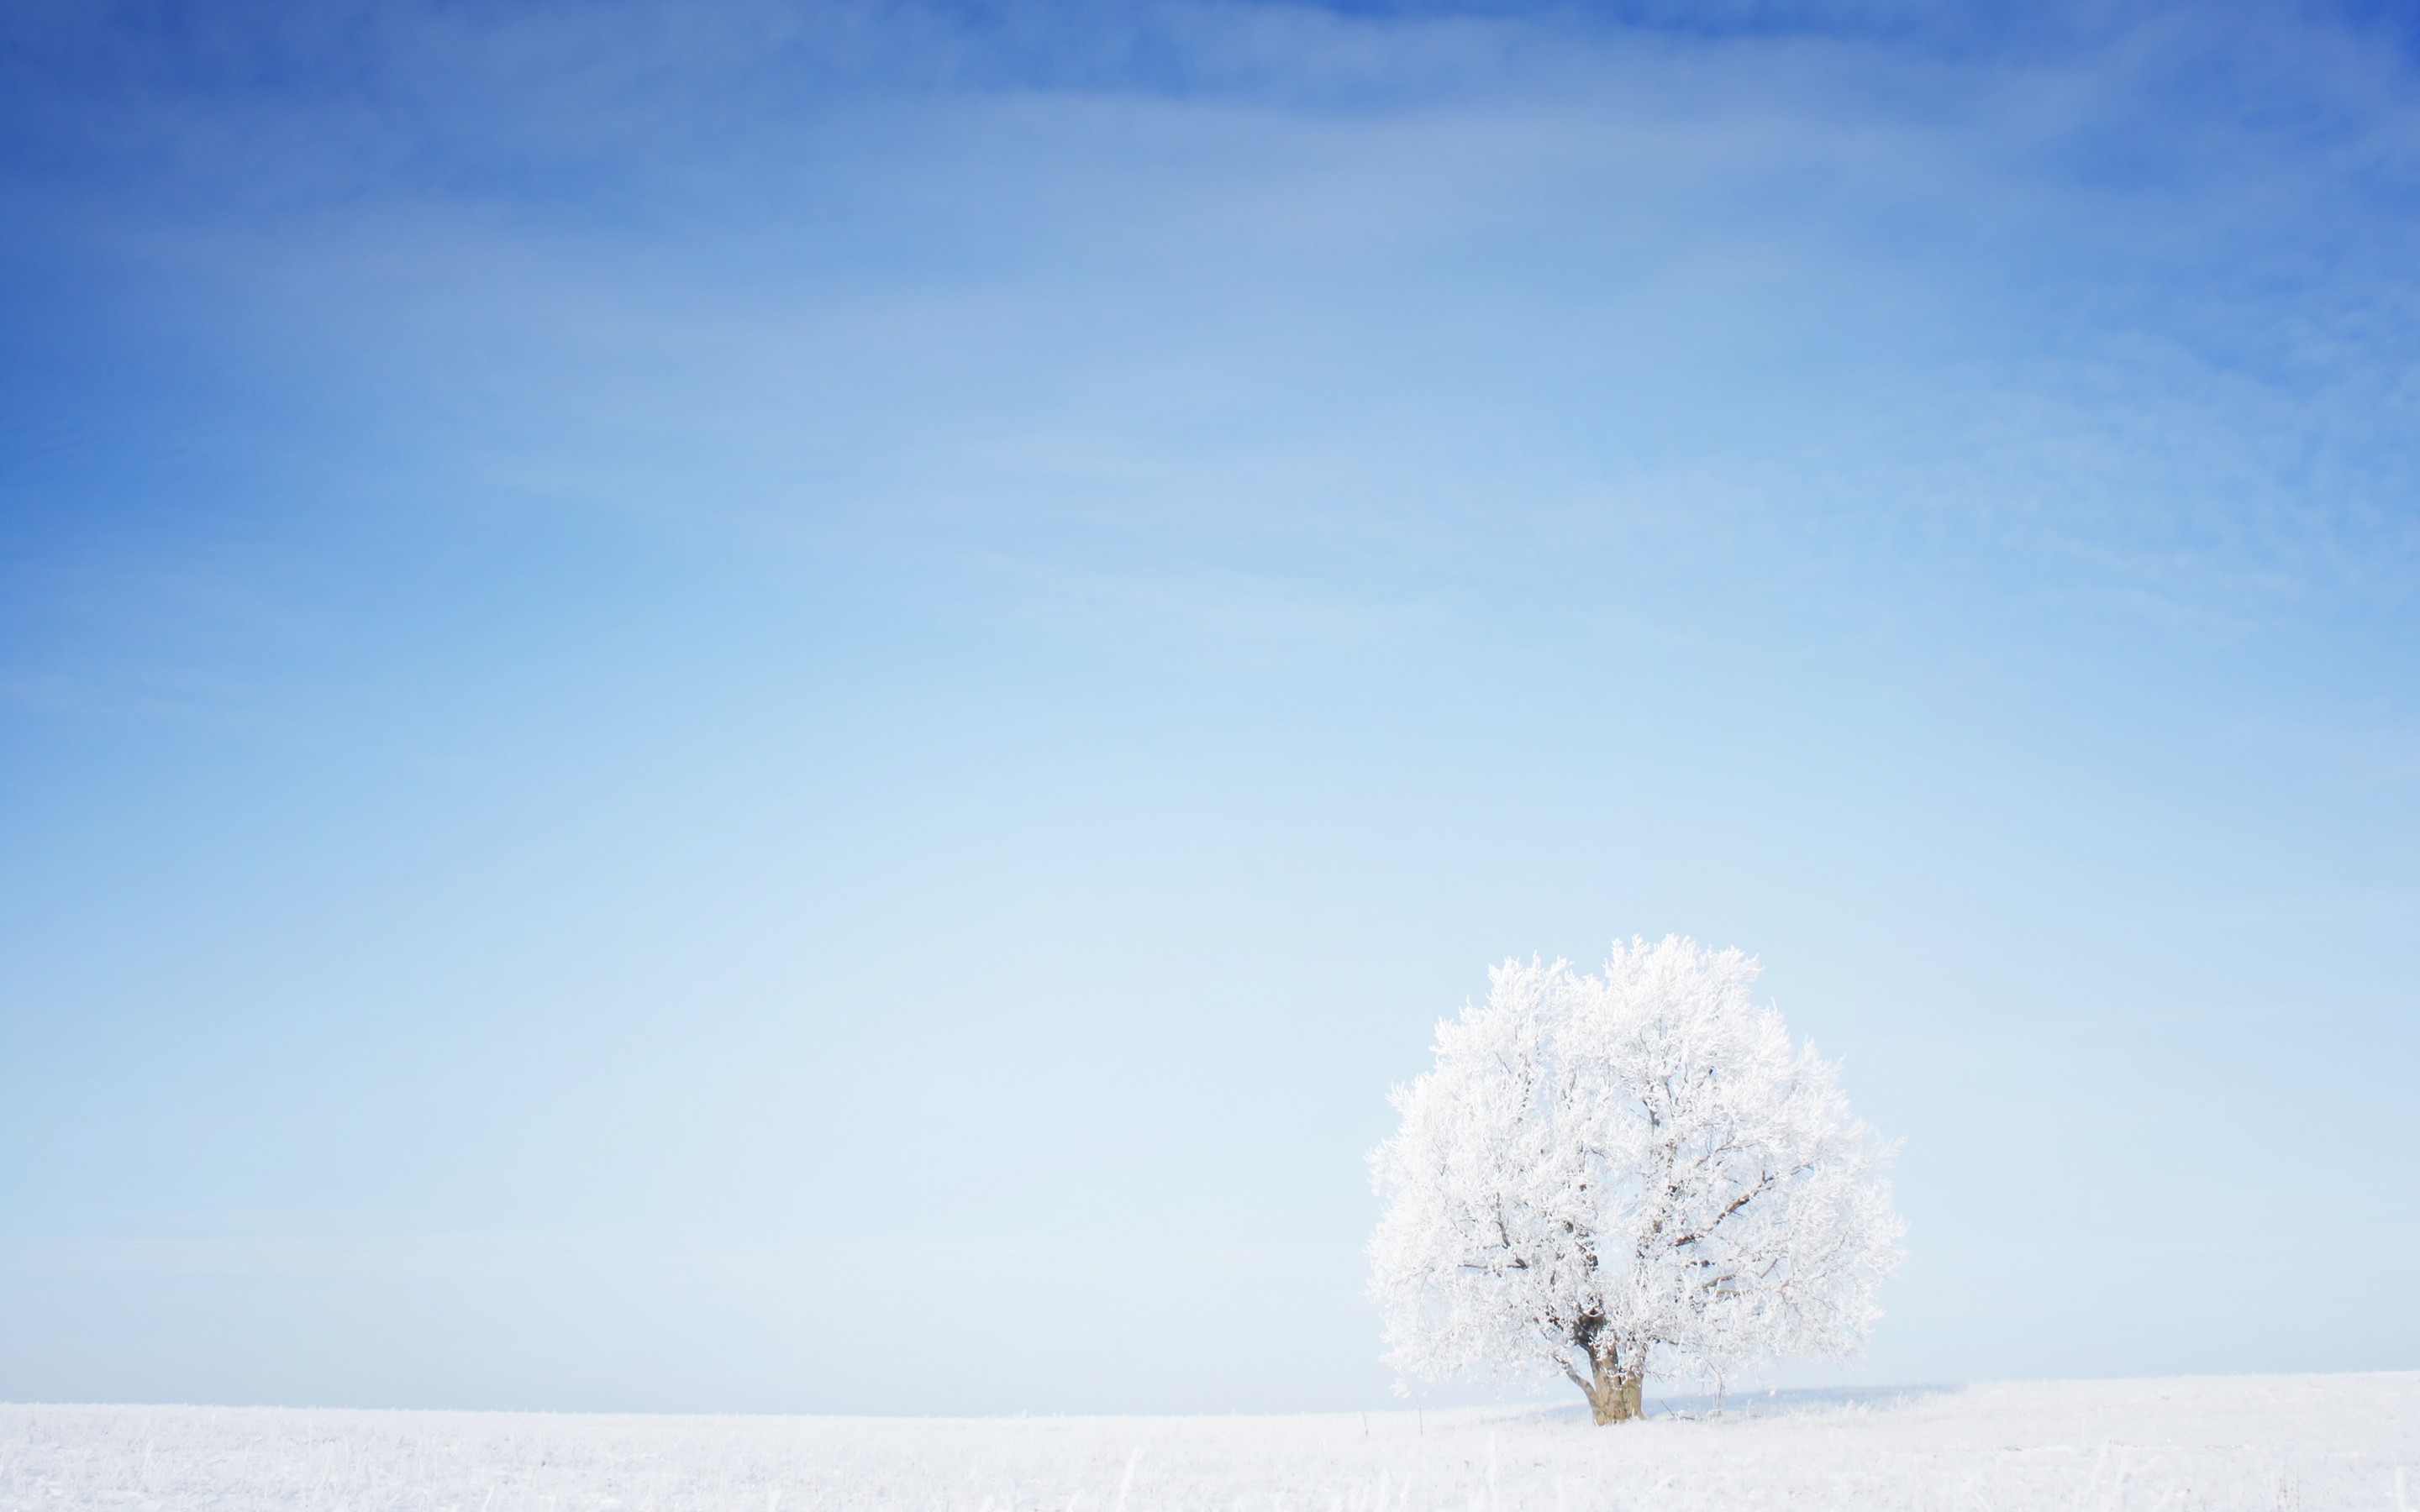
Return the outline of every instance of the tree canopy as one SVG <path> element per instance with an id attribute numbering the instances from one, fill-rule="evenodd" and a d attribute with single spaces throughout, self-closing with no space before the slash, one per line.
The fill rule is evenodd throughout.
<path id="1" fill-rule="evenodd" d="M 1562 1373 L 1587 1393 L 1598 1423 L 1636 1416 L 1647 1374 L 1690 1374 L 1717 1381 L 1772 1355 L 1853 1352 L 1876 1319 L 1875 1288 L 1896 1267 L 1901 1226 L 1880 1171 L 1892 1149 L 1849 1110 L 1834 1063 L 1793 1042 L 1778 1011 L 1753 1002 L 1754 959 L 1669 937 L 1615 945 L 1600 975 L 1582 975 L 1567 963 L 1509 962 L 1492 971 L 1488 1000 L 1438 1026 L 1434 1068 L 1392 1095 L 1403 1124 L 1370 1158 L 1385 1211 L 1370 1246 L 1373 1296 L 1385 1313 L 1390 1363 L 1415 1378 Z"/>

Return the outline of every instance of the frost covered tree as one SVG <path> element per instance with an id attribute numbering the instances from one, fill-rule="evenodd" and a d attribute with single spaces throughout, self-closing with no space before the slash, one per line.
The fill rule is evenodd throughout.
<path id="1" fill-rule="evenodd" d="M 1761 1358 L 1854 1351 L 1876 1318 L 1875 1288 L 1896 1267 L 1901 1226 L 1880 1171 L 1891 1149 L 1848 1110 L 1834 1064 L 1793 1043 L 1778 1012 L 1752 1002 L 1755 960 L 1670 937 L 1615 946 L 1600 976 L 1580 975 L 1568 964 L 1509 963 L 1492 971 L 1488 1001 L 1438 1026 L 1433 1069 L 1392 1094 L 1402 1127 L 1370 1157 L 1384 1212 L 1371 1243 L 1372 1294 L 1385 1315 L 1390 1363 L 1405 1376 L 1567 1377 L 1585 1393 L 1599 1425 L 1637 1416 L 1647 1374 L 1722 1380 Z"/>

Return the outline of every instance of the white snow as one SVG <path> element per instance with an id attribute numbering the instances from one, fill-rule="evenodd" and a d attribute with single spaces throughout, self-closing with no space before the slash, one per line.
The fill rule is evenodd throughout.
<path id="1" fill-rule="evenodd" d="M 1891 1394 L 1756 1396 L 1711 1416 L 1702 1404 L 1664 1404 L 1644 1423 L 1596 1428 L 1579 1408 L 1249 1417 L 913 1419 L 661 1416 L 112 1406 L 0 1406 L 0 1504 L 11 1508 L 274 1508 L 293 1512 L 708 1509 L 912 1508 L 954 1512 L 1138 1512 L 1163 1507 L 1257 1512 L 1634 1508 L 2053 1509 L 2062 1512 L 2379 1509 L 2420 1512 L 2420 1373 L 1998 1384 Z"/>

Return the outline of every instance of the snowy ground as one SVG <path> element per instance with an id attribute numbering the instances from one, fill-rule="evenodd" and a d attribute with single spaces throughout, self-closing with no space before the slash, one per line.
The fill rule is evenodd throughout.
<path id="1" fill-rule="evenodd" d="M 1653 1422 L 1598 1429 L 1572 1411 L 1473 1411 L 1279 1417 L 945 1419 L 725 1418 L 135 1407 L 0 1406 L 0 1504 L 11 1508 L 249 1508 L 502 1512 L 602 1508 L 776 1512 L 839 1507 L 1103 1512 L 1175 1508 L 1292 1512 L 1626 1508 L 1920 1508 L 1928 1512 L 2363 1508 L 2420 1512 L 2420 1373 L 2008 1384 L 1860 1396 L 1797 1395 L 1734 1403 L 1718 1418 L 1672 1406 Z"/>

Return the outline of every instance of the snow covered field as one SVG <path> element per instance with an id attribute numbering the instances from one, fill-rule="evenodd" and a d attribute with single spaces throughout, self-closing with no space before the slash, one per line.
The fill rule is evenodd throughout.
<path id="1" fill-rule="evenodd" d="M 1867 1396 L 1761 1396 L 1714 1418 L 1675 1409 L 1644 1424 L 1595 1428 L 1579 1409 L 1273 1417 L 932 1419 L 627 1416 L 150 1407 L 0 1406 L 0 1498 L 8 1508 L 246 1508 L 509 1512 L 513 1510 L 909 1508 L 981 1512 L 1203 1508 L 1277 1512 L 1627 1508 L 2086 1509 L 2420 1509 L 2420 1373 L 2003 1384 Z"/>

